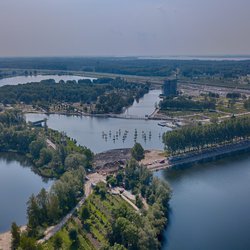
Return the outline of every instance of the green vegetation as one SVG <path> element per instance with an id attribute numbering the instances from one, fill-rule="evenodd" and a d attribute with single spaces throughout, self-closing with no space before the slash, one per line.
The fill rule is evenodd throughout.
<path id="1" fill-rule="evenodd" d="M 138 161 L 142 160 L 144 157 L 144 150 L 140 143 L 135 143 L 135 144 L 131 151 L 132 153 L 132 157 L 136 159 Z"/>
<path id="2" fill-rule="evenodd" d="M 18 247 L 20 243 L 20 229 L 17 225 L 16 223 L 12 223 L 11 230 L 12 239 L 11 244 L 11 248 L 12 250 L 16 250 Z"/>
<path id="3" fill-rule="evenodd" d="M 34 169 L 41 175 L 48 177 L 58 177 L 68 170 L 77 168 L 80 165 L 86 168 L 90 167 L 91 162 L 93 155 L 91 151 L 85 147 L 77 146 L 75 141 L 67 137 L 66 135 L 50 129 L 45 128 L 33 128 L 25 122 L 24 118 L 21 112 L 15 110 L 11 111 L 7 111 L 0 114 L 0 151 L 3 152 L 12 151 L 24 154 L 30 159 L 34 166 Z M 46 140 L 53 142 L 56 148 L 53 148 L 49 146 Z"/>
<path id="4" fill-rule="evenodd" d="M 75 141 L 72 140 L 65 135 L 47 128 L 34 128 L 25 122 L 24 118 L 21 112 L 13 110 L 0 113 L 0 147 L 1 151 L 13 151 L 24 154 L 33 162 L 35 170 L 43 175 L 60 177 L 52 186 L 49 191 L 42 189 L 36 196 L 32 194 L 27 203 L 27 214 L 28 220 L 26 232 L 20 235 L 20 230 L 14 222 L 12 225 L 12 232 L 13 238 L 12 245 L 12 249 L 19 249 L 18 247 L 25 250 L 30 249 L 42 249 L 36 244 L 36 240 L 43 235 L 44 231 L 47 227 L 56 223 L 74 207 L 83 196 L 84 192 L 85 168 L 90 167 L 89 165 L 92 159 L 92 152 L 85 147 L 77 146 Z M 52 148 L 47 145 L 47 140 L 53 141 L 54 145 Z M 60 244 L 58 239 L 56 245 Z"/>
<path id="5" fill-rule="evenodd" d="M 76 81 L 66 81 L 68 82 L 61 81 L 57 83 L 53 80 L 45 80 L 38 83 L 31 83 L 15 85 L 7 85 L 0 88 L 0 102 L 7 104 L 12 104 L 22 103 L 36 107 L 40 107 L 49 112 L 52 106 L 58 105 L 58 109 L 63 109 L 65 104 L 71 104 L 80 103 L 81 105 L 86 104 L 94 104 L 88 112 L 95 113 L 110 113 L 108 112 L 120 113 L 123 108 L 133 104 L 134 99 L 138 99 L 149 91 L 149 85 L 145 84 L 133 83 L 127 82 L 119 78 L 114 79 L 108 78 L 98 79 L 92 83 L 90 80 L 81 80 L 77 83 Z M 73 111 L 75 110 L 74 106 L 66 106 L 68 111 Z M 81 106 L 78 107 L 80 110 Z"/>
<path id="6" fill-rule="evenodd" d="M 250 110 L 250 98 L 248 98 L 244 103 L 244 107 L 246 110 Z"/>
<path id="7" fill-rule="evenodd" d="M 212 100 L 196 101 L 189 99 L 183 96 L 178 96 L 180 97 L 168 97 L 164 98 L 164 100 L 160 102 L 160 106 L 161 110 L 165 110 L 184 111 L 194 111 L 213 110 L 215 109 L 215 101 Z"/>
<path id="8" fill-rule="evenodd" d="M 119 196 L 115 196 L 109 193 L 108 187 L 104 184 L 98 184 L 94 189 L 94 193 L 89 197 L 80 210 L 76 212 L 70 222 L 48 242 L 42 246 L 37 244 L 37 240 L 42 237 L 46 228 L 57 223 L 68 213 L 72 210 L 83 196 L 85 175 L 84 167 L 89 166 L 93 154 L 85 148 L 76 145 L 76 142 L 70 139 L 64 134 L 46 128 L 34 128 L 25 123 L 23 116 L 20 112 L 14 110 L 0 114 L 1 130 L 0 136 L 1 150 L 21 152 L 26 155 L 34 162 L 36 169 L 42 173 L 51 170 L 50 174 L 54 173 L 59 178 L 52 186 L 49 191 L 42 189 L 36 196 L 32 195 L 27 203 L 27 214 L 28 220 L 26 232 L 20 234 L 20 229 L 14 224 L 12 225 L 13 249 L 101 249 L 160 249 L 160 236 L 167 222 L 168 202 L 170 198 L 170 190 L 167 184 L 153 177 L 151 172 L 139 165 L 134 158 L 127 164 L 126 168 L 115 175 L 107 177 L 108 183 L 114 186 L 124 187 L 135 195 L 135 203 L 141 211 L 135 211 L 133 207 Z M 138 143 L 134 148 L 134 155 L 139 161 L 144 155 L 144 150 Z M 52 141 L 56 148 L 48 146 L 47 140 Z"/>
<path id="9" fill-rule="evenodd" d="M 84 192 L 83 188 L 85 175 L 85 171 L 80 167 L 76 170 L 72 170 L 68 171 L 61 176 L 59 180 L 54 183 L 48 192 L 44 189 L 41 190 L 37 196 L 32 195 L 29 200 L 27 204 L 28 205 L 27 209 L 28 221 L 27 228 L 28 226 L 28 235 L 34 237 L 41 236 L 43 232 L 43 229 L 50 225 L 57 223 L 60 218 L 61 218 L 71 210 L 76 205 L 78 200 L 82 197 Z"/>
<path id="10" fill-rule="evenodd" d="M 181 76 L 192 78 L 200 76 L 217 76 L 229 79 L 229 78 L 236 77 L 240 75 L 246 75 L 250 73 L 249 61 L 245 60 L 241 61 L 231 61 L 227 60 L 223 61 L 201 60 L 173 60 L 163 59 L 159 60 L 155 59 L 121 58 L 81 58 L 77 57 L 75 58 L 0 58 L 0 64 L 2 69 L 22 69 L 21 74 L 26 75 L 32 73 L 36 74 L 38 70 L 48 69 L 49 70 L 58 70 L 61 74 L 69 70 L 77 71 L 100 72 L 107 73 L 131 75 L 144 76 L 161 76 L 165 77 L 170 75 L 178 68 Z M 0 76 L 4 75 L 4 71 L 0 72 Z M 26 69 L 34 69 L 32 71 Z"/>
<path id="11" fill-rule="evenodd" d="M 160 240 L 161 234 L 165 227 L 167 222 L 168 203 L 171 193 L 167 184 L 152 176 L 152 173 L 145 168 L 139 165 L 133 158 L 127 165 L 124 171 L 119 172 L 113 176 L 115 186 L 122 186 L 125 182 L 125 188 L 132 191 L 136 196 L 136 203 L 141 211 L 136 211 L 128 202 L 124 200 L 120 194 L 111 194 L 110 188 L 103 183 L 98 183 L 94 188 L 94 192 L 85 200 L 84 204 L 63 228 L 47 242 L 41 246 L 45 249 L 51 250 L 59 246 L 63 249 L 87 249 L 92 250 L 97 249 L 112 250 L 119 249 L 117 250 L 135 249 L 142 250 L 160 249 Z M 148 204 L 145 208 L 144 201 Z M 111 175 L 107 179 L 111 180 Z"/>
<path id="12" fill-rule="evenodd" d="M 165 133 L 163 137 L 163 140 L 166 146 L 167 150 L 174 154 L 186 152 L 203 149 L 221 144 L 229 143 L 235 140 L 247 139 L 250 135 L 250 117 L 236 118 L 233 117 L 218 124 L 201 125 L 189 127 L 184 127 L 180 129 Z"/>
<path id="13" fill-rule="evenodd" d="M 237 99 L 241 98 L 241 94 L 240 93 L 236 93 L 232 92 L 233 93 L 227 93 L 226 98 L 233 99 Z"/>
<path id="14" fill-rule="evenodd" d="M 91 151 L 84 147 L 77 146 L 75 141 L 72 140 L 65 135 L 47 128 L 34 128 L 26 123 L 21 112 L 14 110 L 5 112 L 0 114 L 0 147 L 1 151 L 13 151 L 24 154 L 34 163 L 34 168 L 41 174 L 49 176 L 60 176 L 59 180 L 55 181 L 49 191 L 42 189 L 37 196 L 32 195 L 27 203 L 27 218 L 28 216 L 27 232 L 20 236 L 20 230 L 14 222 L 12 225 L 13 242 L 12 243 L 13 249 L 17 249 L 20 244 L 21 249 L 37 249 L 35 238 L 42 237 L 44 229 L 51 225 L 56 223 L 75 206 L 84 193 L 83 189 L 85 177 L 85 172 L 84 167 L 88 167 L 93 156 Z M 54 142 L 55 148 L 50 148 L 47 144 L 46 138 Z"/>
<path id="15" fill-rule="evenodd" d="M 58 237 L 62 240 L 62 249 L 105 249 L 103 250 L 120 249 L 124 250 L 127 249 L 160 249 L 160 243 L 159 238 L 167 222 L 166 216 L 170 194 L 169 186 L 155 178 L 145 169 L 139 166 L 135 160 L 131 160 L 125 171 L 124 178 L 129 179 L 133 179 L 134 183 L 134 191 L 140 193 L 139 189 L 142 188 L 145 192 L 144 196 L 147 200 L 149 205 L 149 209 L 142 209 L 140 213 L 136 212 L 131 206 L 118 195 L 113 195 L 109 193 L 107 188 L 104 183 L 100 183 L 94 188 L 94 192 L 87 199 L 82 207 L 66 226 L 44 245 L 44 249 L 52 250 Z M 133 176 L 132 172 L 132 168 L 136 172 Z"/>

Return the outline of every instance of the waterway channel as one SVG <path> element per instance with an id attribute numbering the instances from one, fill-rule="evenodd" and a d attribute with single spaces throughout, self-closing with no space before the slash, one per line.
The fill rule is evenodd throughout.
<path id="1" fill-rule="evenodd" d="M 157 172 L 156 175 L 170 183 L 174 194 L 170 202 L 169 223 L 164 235 L 163 250 L 201 250 L 217 250 L 250 249 L 249 229 L 250 225 L 250 200 L 249 196 L 250 184 L 250 154 L 243 154 L 212 162 L 196 164 L 189 168 Z M 44 117 L 48 117 L 48 126 L 65 132 L 71 137 L 75 138 L 79 144 L 87 146 L 96 153 L 114 148 L 129 147 L 134 145 L 135 130 L 137 130 L 137 140 L 147 149 L 163 149 L 161 134 L 169 129 L 157 126 L 157 121 L 141 120 L 132 120 L 109 118 L 83 117 L 56 115 L 46 116 L 42 114 L 27 114 L 27 120 L 38 120 Z M 1 192 L 6 191 L 0 194 L 1 204 L 5 203 L 13 197 L 14 204 L 22 204 L 25 210 L 25 198 L 18 203 L 22 192 L 22 188 L 12 193 L 12 179 L 25 181 L 23 186 L 40 181 L 42 187 L 49 185 L 45 183 L 28 168 L 22 168 L 20 163 L 14 160 L 7 163 L 5 159 L 0 161 L 0 178 Z M 149 115 L 154 108 L 154 104 L 158 101 L 156 92 L 151 92 L 138 103 L 136 103 L 124 113 L 131 115 Z M 9 211 L 5 214 L 0 209 L 0 223 L 8 215 L 13 221 L 18 219 L 17 211 Z M 145 111 L 143 102 L 152 104 L 153 108 Z M 122 140 L 124 132 L 128 130 L 126 140 Z M 8 169 L 7 176 L 3 176 L 4 169 Z M 24 211 L 21 220 L 25 220 Z M 102 136 L 107 133 L 107 140 Z M 13 177 L 9 174 L 10 169 L 13 173 Z M 148 138 L 151 131 L 151 139 Z"/>
<path id="2" fill-rule="evenodd" d="M 43 179 L 32 171 L 32 166 L 25 157 L 17 154 L 11 153 L 1 153 L 0 156 L 0 222 L 0 233 L 4 232 L 10 229 L 11 223 L 15 221 L 18 225 L 25 225 L 27 220 L 26 219 L 26 210 L 27 208 L 26 203 L 31 195 L 32 193 L 37 194 L 42 187 L 47 189 L 51 186 L 52 182 L 47 180 Z"/>
<path id="3" fill-rule="evenodd" d="M 249 196 L 250 184 L 250 155 L 247 153 L 225 158 L 217 161 L 194 165 L 189 168 L 169 171 L 162 171 L 155 174 L 169 182 L 173 191 L 173 195 L 170 203 L 169 224 L 164 234 L 165 238 L 163 250 L 225 250 L 241 250 L 250 249 L 250 240 L 249 236 L 250 220 L 249 212 L 250 210 L 250 200 Z"/>
<path id="4" fill-rule="evenodd" d="M 249 154 L 241 154 L 241 155 L 230 157 L 219 161 L 200 164 L 196 164 L 189 168 L 174 170 L 164 170 L 154 174 L 169 182 L 173 191 L 173 195 L 170 202 L 169 223 L 167 228 L 164 233 L 163 250 L 211 250 L 250 249 L 249 229 L 250 225 L 250 215 L 249 217 L 250 205 L 249 193 L 250 187 L 250 158 Z M 164 149 L 161 139 L 157 138 L 159 133 L 161 134 L 168 128 L 162 128 L 158 126 L 156 121 L 110 119 L 112 118 L 103 119 L 88 117 L 72 117 L 53 115 L 48 117 L 48 124 L 50 127 L 64 131 L 77 140 L 80 144 L 88 146 L 95 152 L 99 152 L 114 148 L 125 147 L 129 147 L 133 145 L 133 132 L 136 127 L 140 134 L 142 130 L 152 133 L 151 141 L 138 140 L 146 148 Z M 129 130 L 132 135 L 126 142 L 112 141 L 112 135 L 110 141 L 104 142 L 101 136 L 102 130 L 107 131 L 118 131 L 120 127 L 123 130 Z M 44 116 L 31 114 L 26 117 L 31 120 L 39 119 Z M 133 108 L 138 116 L 138 108 L 132 107 L 129 111 L 131 115 L 136 114 L 130 111 Z M 136 104 L 142 108 L 141 104 Z"/>
<path id="5" fill-rule="evenodd" d="M 0 87 L 6 85 L 12 85 L 23 84 L 33 82 L 39 82 L 43 80 L 53 79 L 57 82 L 59 82 L 61 80 L 65 81 L 65 82 L 69 80 L 73 80 L 77 81 L 81 79 L 88 79 L 92 80 L 97 78 L 95 78 L 87 77 L 71 75 L 33 75 L 31 76 L 19 76 L 7 78 L 0 79 Z"/>
<path id="6" fill-rule="evenodd" d="M 44 118 L 48 119 L 47 123 L 49 127 L 57 130 L 66 132 L 68 136 L 76 139 L 79 144 L 86 146 L 96 153 L 102 152 L 110 149 L 127 148 L 132 147 L 136 141 L 142 144 L 145 149 L 163 149 L 164 146 L 162 142 L 162 134 L 171 129 L 164 127 L 158 126 L 158 121 L 150 120 L 137 120 L 131 119 L 109 118 L 85 116 L 69 116 L 53 114 L 48 116 L 44 114 L 26 114 L 26 119 L 29 121 L 36 121 Z M 152 90 L 137 102 L 135 100 L 134 104 L 125 111 L 124 116 L 127 114 L 134 116 L 145 117 L 145 115 L 149 115 L 155 110 L 155 103 L 159 102 L 159 98 L 160 90 Z"/>

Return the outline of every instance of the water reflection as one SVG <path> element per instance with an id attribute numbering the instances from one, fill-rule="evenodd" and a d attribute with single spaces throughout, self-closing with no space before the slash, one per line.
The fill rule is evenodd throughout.
<path id="1" fill-rule="evenodd" d="M 31 194 L 33 193 L 37 194 L 42 187 L 47 188 L 51 187 L 52 181 L 47 179 L 43 179 L 33 172 L 31 163 L 27 159 L 27 158 L 21 155 L 13 153 L 0 153 L 0 198 L 1 202 L 0 211 L 0 232 L 3 232 L 9 229 L 12 222 L 15 221 L 17 224 L 22 225 L 26 224 L 26 203 Z"/>
<path id="2" fill-rule="evenodd" d="M 250 207 L 250 201 L 248 191 L 250 188 L 250 154 L 246 153 L 219 160 L 215 162 L 196 164 L 187 168 L 164 171 L 156 173 L 159 177 L 163 178 L 169 182 L 173 190 L 173 195 L 170 204 L 169 224 L 164 234 L 166 241 L 164 242 L 163 249 L 168 249 L 172 250 L 179 249 L 202 249 L 206 250 L 215 249 L 223 250 L 234 249 L 250 249 L 250 243 L 248 231 L 250 226 L 250 219 L 249 215 Z"/>

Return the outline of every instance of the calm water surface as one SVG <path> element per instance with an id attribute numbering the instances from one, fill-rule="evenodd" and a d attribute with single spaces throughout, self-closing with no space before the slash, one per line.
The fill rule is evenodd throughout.
<path id="1" fill-rule="evenodd" d="M 156 174 L 169 182 L 173 190 L 173 196 L 170 203 L 170 222 L 165 234 L 166 241 L 163 247 L 164 250 L 226 250 L 241 250 L 250 249 L 250 239 L 249 235 L 250 221 L 250 198 L 249 194 L 250 188 L 250 154 L 244 154 L 215 162 L 211 162 L 204 164 L 197 164 L 190 168 L 181 170 L 163 171 Z"/>
<path id="2" fill-rule="evenodd" d="M 6 78 L 0 80 L 0 87 L 6 85 L 12 85 L 23 84 L 31 82 L 39 82 L 43 80 L 52 79 L 53 79 L 57 82 L 59 82 L 61 80 L 67 81 L 69 80 L 73 80 L 77 81 L 81 79 L 88 79 L 92 80 L 97 78 L 85 77 L 80 76 L 64 75 L 33 75 L 31 76 L 21 76 Z"/>
<path id="3" fill-rule="evenodd" d="M 249 196 L 250 186 L 250 158 L 249 154 L 244 154 L 218 161 L 205 164 L 197 164 L 190 168 L 180 170 L 162 171 L 155 174 L 168 181 L 173 189 L 173 196 L 170 203 L 169 225 L 164 234 L 166 239 L 163 246 L 163 250 L 197 250 L 227 250 L 250 249 L 250 239 L 249 235 L 250 221 L 249 210 L 250 212 L 250 200 Z M 137 131 L 137 140 L 146 148 L 164 149 L 161 138 L 162 132 L 169 130 L 158 126 L 156 121 L 114 119 L 110 118 L 80 117 L 52 115 L 48 117 L 48 126 L 52 128 L 64 131 L 70 136 L 76 139 L 81 145 L 85 145 L 90 148 L 95 152 L 99 152 L 115 148 L 130 147 L 134 145 L 135 128 Z M 130 115 L 136 115 L 141 116 L 152 113 L 151 105 L 155 103 L 158 93 L 151 92 L 143 98 L 140 103 L 136 103 L 126 111 Z M 45 115 L 27 114 L 27 120 L 37 120 L 45 117 Z M 121 140 L 126 129 L 129 132 L 124 142 Z M 146 141 L 142 135 L 142 131 L 146 136 Z M 103 133 L 107 135 L 107 140 L 103 137 Z M 19 165 L 19 171 L 24 171 Z M 152 135 L 149 140 L 149 133 Z M 145 110 L 143 103 L 145 103 Z"/>
<path id="4" fill-rule="evenodd" d="M 145 96 L 138 101 L 140 102 L 134 101 L 134 104 L 126 110 L 124 114 L 127 115 L 143 117 L 145 117 L 145 115 L 149 115 L 153 113 L 155 109 L 155 108 L 160 101 L 159 95 L 163 92 L 159 90 L 152 90 L 148 92 L 150 93 L 143 95 Z"/>
<path id="5" fill-rule="evenodd" d="M 145 149 L 163 149 L 164 147 L 162 140 L 162 134 L 170 129 L 158 126 L 158 121 L 146 120 L 133 120 L 127 119 L 107 118 L 89 117 L 85 116 L 81 117 L 60 115 L 52 115 L 48 116 L 41 114 L 27 114 L 26 117 L 28 121 L 36 121 L 44 118 L 48 118 L 48 125 L 49 127 L 57 130 L 66 132 L 71 137 L 77 140 L 79 144 L 84 145 L 91 149 L 93 152 L 97 153 L 112 149 L 133 147 L 135 141 L 140 142 Z M 152 90 L 137 103 L 135 102 L 133 106 L 128 109 L 129 115 L 137 115 L 141 117 L 145 117 L 145 115 L 153 113 L 154 107 L 154 103 L 160 100 L 158 97 L 161 92 L 160 90 Z M 124 131 L 128 131 L 125 139 L 123 142 L 123 135 L 127 133 Z M 152 107 L 149 103 L 153 104 L 153 109 Z M 137 132 L 137 138 L 134 137 Z M 143 103 L 145 103 L 145 109 L 143 104 Z"/>
<path id="6" fill-rule="evenodd" d="M 23 225 L 27 223 L 26 216 L 26 203 L 31 195 L 32 193 L 37 194 L 41 188 L 50 188 L 52 181 L 46 182 L 40 177 L 31 170 L 31 166 L 23 156 L 18 155 L 11 153 L 0 153 L 0 201 L 1 199 L 0 208 L 0 233 L 9 230 L 12 222 L 15 221 L 19 225 Z"/>
<path id="7" fill-rule="evenodd" d="M 227 250 L 250 249 L 250 239 L 249 235 L 250 221 L 249 210 L 250 212 L 250 200 L 249 196 L 250 186 L 250 158 L 249 154 L 244 154 L 222 160 L 205 164 L 197 164 L 189 168 L 180 170 L 162 171 L 155 174 L 169 182 L 173 190 L 173 196 L 170 203 L 169 225 L 164 234 L 166 239 L 163 246 L 163 250 Z M 134 142 L 134 130 L 136 127 L 140 136 L 142 131 L 151 132 L 153 137 L 145 142 L 138 135 L 138 140 L 146 148 L 154 148 L 163 149 L 162 139 L 157 136 L 168 129 L 159 127 L 155 121 L 111 119 L 102 119 L 87 117 L 71 117 L 54 115 L 49 116 L 48 125 L 53 128 L 66 132 L 72 137 L 77 139 L 80 144 L 88 146 L 95 152 L 99 152 L 113 148 L 126 147 L 131 147 Z M 152 111 L 150 110 L 145 111 L 139 102 L 129 109 L 127 112 L 131 112 L 130 115 L 142 115 Z M 129 131 L 127 139 L 123 144 L 120 139 L 113 142 L 112 137 L 120 128 L 123 132 L 125 129 Z M 102 137 L 102 131 L 106 132 L 112 130 L 111 136 L 106 142 Z M 44 115 L 27 115 L 27 120 L 38 120 Z M 151 104 L 155 99 L 154 93 L 148 97 L 152 96 Z M 144 99 L 146 103 L 150 100 Z"/>
<path id="8" fill-rule="evenodd" d="M 134 147 L 135 129 L 137 130 L 137 141 L 140 142 L 145 149 L 163 149 L 162 136 L 163 132 L 168 130 L 167 128 L 163 128 L 157 125 L 157 121 L 133 120 L 110 118 L 84 117 L 79 117 L 59 115 L 52 115 L 48 116 L 40 114 L 27 114 L 26 117 L 28 121 L 35 121 L 46 117 L 49 121 L 47 123 L 49 127 L 57 130 L 66 132 L 68 136 L 76 139 L 79 144 L 84 145 L 91 149 L 93 152 L 97 153 L 112 149 Z M 126 130 L 128 131 L 126 139 L 123 142 L 123 136 Z M 107 135 L 107 139 L 103 138 L 103 133 Z M 144 139 L 143 132 L 146 134 L 146 139 Z M 115 137 L 117 133 L 119 137 Z"/>

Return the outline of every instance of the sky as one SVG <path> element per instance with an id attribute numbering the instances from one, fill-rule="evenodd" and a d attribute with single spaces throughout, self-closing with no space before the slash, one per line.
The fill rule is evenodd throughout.
<path id="1" fill-rule="evenodd" d="M 9 56 L 161 56 L 184 55 L 250 55 L 250 0 L 0 0 L 0 57 Z"/>

